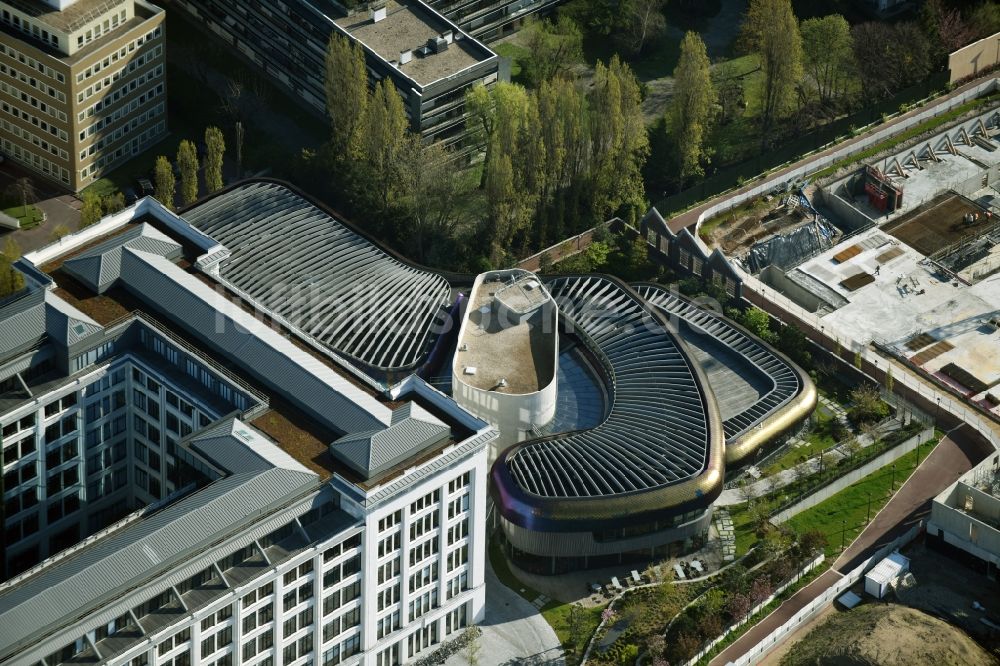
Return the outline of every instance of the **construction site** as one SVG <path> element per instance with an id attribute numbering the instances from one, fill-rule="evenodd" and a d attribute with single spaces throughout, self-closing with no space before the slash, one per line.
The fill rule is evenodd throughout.
<path id="1" fill-rule="evenodd" d="M 982 407 L 997 411 L 1000 398 L 1000 260 L 1000 117 L 995 109 L 958 124 L 884 158 L 809 188 L 813 228 L 836 227 L 837 233 L 822 237 L 828 244 L 811 237 L 797 247 L 782 249 L 781 257 L 796 257 L 792 261 L 768 260 L 761 250 L 771 245 L 788 245 L 799 240 L 787 234 L 757 241 L 739 257 L 746 269 L 770 286 L 821 318 L 821 325 L 832 334 L 875 345 L 942 381 Z"/>

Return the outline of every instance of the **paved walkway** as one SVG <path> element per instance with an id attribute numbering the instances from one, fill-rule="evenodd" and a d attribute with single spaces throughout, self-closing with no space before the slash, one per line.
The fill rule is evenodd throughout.
<path id="1" fill-rule="evenodd" d="M 486 568 L 486 601 L 485 618 L 479 625 L 481 629 L 479 661 L 480 666 L 565 666 L 565 661 L 560 643 L 555 633 L 536 607 L 501 582 L 494 573 L 487 557 Z M 465 654 L 460 651 L 445 662 L 446 666 L 464 666 L 468 663 Z"/>
<path id="2" fill-rule="evenodd" d="M 742 655 L 819 596 L 829 587 L 886 543 L 890 542 L 930 513 L 930 500 L 985 457 L 974 443 L 963 437 L 954 439 L 950 436 L 942 440 L 934 450 L 860 535 L 835 562 L 832 568 L 784 602 L 770 615 L 712 660 L 709 666 L 722 666 Z"/>
<path id="3" fill-rule="evenodd" d="M 824 156 L 861 142 L 872 132 L 881 130 L 898 124 L 905 119 L 946 103 L 951 98 L 991 78 L 996 78 L 996 74 L 992 74 L 964 85 L 945 95 L 939 97 L 920 107 L 916 107 L 907 113 L 892 119 L 885 123 L 881 123 L 864 133 L 833 145 L 768 174 L 764 180 L 775 180 L 776 184 L 782 181 L 781 177 Z M 762 179 L 751 179 L 747 184 L 733 191 L 724 193 L 668 220 L 668 227 L 676 233 L 682 229 L 696 224 L 700 215 L 711 207 L 738 194 L 746 192 L 761 184 Z"/>

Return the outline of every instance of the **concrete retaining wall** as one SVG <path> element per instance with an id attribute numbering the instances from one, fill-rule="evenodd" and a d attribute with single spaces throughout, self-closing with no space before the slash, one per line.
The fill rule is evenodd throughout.
<path id="1" fill-rule="evenodd" d="M 772 523 L 783 523 L 799 513 L 813 507 L 844 489 L 885 466 L 890 464 L 917 448 L 917 446 L 931 440 L 934 435 L 934 428 L 928 428 L 870 461 L 857 469 L 850 472 L 805 498 L 796 504 L 780 512 L 771 518 Z"/>

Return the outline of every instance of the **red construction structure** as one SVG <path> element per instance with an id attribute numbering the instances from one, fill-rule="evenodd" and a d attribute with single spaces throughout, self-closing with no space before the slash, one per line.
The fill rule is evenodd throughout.
<path id="1" fill-rule="evenodd" d="M 871 205 L 880 211 L 891 212 L 902 206 L 903 189 L 892 183 L 887 176 L 875 167 L 866 166 L 864 187 Z"/>

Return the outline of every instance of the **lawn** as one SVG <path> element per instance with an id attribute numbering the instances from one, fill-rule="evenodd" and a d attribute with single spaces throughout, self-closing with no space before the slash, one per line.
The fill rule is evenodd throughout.
<path id="1" fill-rule="evenodd" d="M 493 50 L 499 55 L 510 59 L 511 63 L 510 71 L 511 81 L 524 84 L 521 75 L 527 63 L 531 58 L 531 54 L 530 50 L 519 44 L 510 41 L 494 44 Z"/>
<path id="2" fill-rule="evenodd" d="M 806 445 L 798 447 L 789 447 L 785 452 L 762 469 L 761 473 L 765 476 L 770 476 L 779 472 L 793 467 L 823 451 L 833 447 L 837 444 L 832 435 L 832 425 L 835 418 L 820 404 L 813 413 L 813 422 L 809 432 L 805 439 Z"/>
<path id="3" fill-rule="evenodd" d="M 3 213 L 19 220 L 21 229 L 30 229 L 38 226 L 43 220 L 43 212 L 35 206 L 29 205 L 26 212 L 24 206 L 20 205 L 16 205 L 2 210 Z"/>
<path id="4" fill-rule="evenodd" d="M 843 545 L 850 544 L 863 530 L 871 519 L 886 503 L 938 443 L 943 434 L 938 431 L 934 439 L 902 457 L 894 463 L 878 470 L 817 505 L 791 518 L 786 524 L 799 533 L 818 530 L 827 537 L 826 555 L 831 556 L 840 551 Z"/>
<path id="5" fill-rule="evenodd" d="M 631 55 L 612 37 L 595 32 L 584 35 L 583 45 L 584 59 L 588 65 L 595 66 L 597 61 L 608 62 L 616 54 L 629 65 L 639 80 L 644 82 L 664 77 L 672 76 L 680 55 L 680 41 L 668 32 L 648 43 L 639 55 Z"/>

